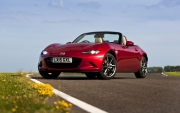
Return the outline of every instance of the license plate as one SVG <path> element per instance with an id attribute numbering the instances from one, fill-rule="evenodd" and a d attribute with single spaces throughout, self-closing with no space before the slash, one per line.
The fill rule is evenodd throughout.
<path id="1" fill-rule="evenodd" d="M 54 57 L 52 60 L 53 63 L 72 63 L 72 58 L 70 57 Z"/>

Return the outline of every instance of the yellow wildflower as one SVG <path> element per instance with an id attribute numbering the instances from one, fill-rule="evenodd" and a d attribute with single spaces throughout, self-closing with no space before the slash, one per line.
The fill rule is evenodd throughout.
<path id="1" fill-rule="evenodd" d="M 56 109 L 59 110 L 59 106 L 56 106 Z"/>
<path id="2" fill-rule="evenodd" d="M 16 112 L 16 109 L 14 108 L 12 108 L 12 112 Z"/>
<path id="3" fill-rule="evenodd" d="M 54 93 L 53 92 L 53 87 L 49 84 L 39 84 L 35 83 L 30 85 L 32 86 L 32 87 L 36 89 L 37 89 L 38 92 L 42 95 L 46 95 L 51 97 L 51 95 L 52 97 Z"/>
<path id="4" fill-rule="evenodd" d="M 57 102 L 54 102 L 54 105 L 57 105 Z"/>
<path id="5" fill-rule="evenodd" d="M 15 108 L 17 109 L 18 107 L 16 104 Z"/>
<path id="6" fill-rule="evenodd" d="M 69 104 L 69 107 L 72 107 L 72 104 Z"/>
<path id="7" fill-rule="evenodd" d="M 61 104 L 61 101 L 58 101 L 58 104 Z"/>

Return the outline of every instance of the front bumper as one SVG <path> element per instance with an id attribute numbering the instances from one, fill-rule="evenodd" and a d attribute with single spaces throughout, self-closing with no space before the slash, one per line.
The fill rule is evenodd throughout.
<path id="1" fill-rule="evenodd" d="M 41 71 L 53 71 L 70 72 L 77 72 L 75 71 L 82 72 L 100 72 L 102 70 L 102 66 L 104 57 L 103 55 L 95 55 L 83 54 L 80 56 L 76 57 L 72 57 L 73 58 L 73 62 L 71 63 L 53 63 L 51 62 L 51 58 L 53 58 L 53 56 L 40 56 L 40 60 L 38 66 L 38 70 Z M 71 56 L 62 56 L 65 57 L 69 57 Z"/>

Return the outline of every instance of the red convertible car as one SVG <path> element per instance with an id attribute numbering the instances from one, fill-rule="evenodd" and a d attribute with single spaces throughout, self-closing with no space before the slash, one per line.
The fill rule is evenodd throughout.
<path id="1" fill-rule="evenodd" d="M 82 34 L 76 38 L 73 42 L 69 42 L 65 44 L 61 44 L 55 43 L 48 46 L 41 52 L 38 65 L 38 69 L 41 76 L 45 78 L 50 79 L 57 78 L 61 72 L 80 72 L 84 73 L 89 78 L 93 78 L 110 79 L 114 77 L 116 73 L 123 72 L 131 72 L 135 73 L 136 78 L 145 78 L 147 74 L 147 65 L 148 59 L 147 55 L 138 45 L 134 45 L 133 41 L 128 41 L 122 33 L 118 32 L 104 31 L 99 32 L 90 32 Z"/>

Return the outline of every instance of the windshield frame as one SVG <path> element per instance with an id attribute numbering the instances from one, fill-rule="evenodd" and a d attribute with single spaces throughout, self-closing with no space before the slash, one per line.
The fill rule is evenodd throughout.
<path id="1" fill-rule="evenodd" d="M 90 33 L 86 33 L 82 34 L 75 39 L 72 43 L 78 43 L 78 41 L 80 41 L 85 35 L 98 34 L 118 34 L 119 36 L 119 40 L 118 44 L 121 44 L 122 34 L 118 32 L 88 32 Z"/>

